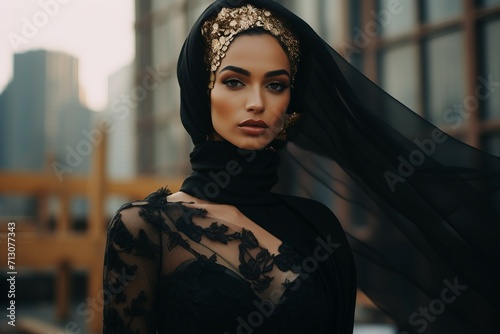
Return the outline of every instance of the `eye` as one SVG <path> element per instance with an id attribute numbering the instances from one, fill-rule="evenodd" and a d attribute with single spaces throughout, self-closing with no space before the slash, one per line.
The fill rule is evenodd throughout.
<path id="1" fill-rule="evenodd" d="M 273 91 L 278 92 L 280 92 L 288 88 L 289 86 L 283 83 L 279 82 L 273 82 L 269 84 L 268 83 L 267 88 L 268 88 Z"/>
<path id="2" fill-rule="evenodd" d="M 231 88 L 235 88 L 244 86 L 242 82 L 236 79 L 230 79 L 223 81 L 223 84 Z"/>

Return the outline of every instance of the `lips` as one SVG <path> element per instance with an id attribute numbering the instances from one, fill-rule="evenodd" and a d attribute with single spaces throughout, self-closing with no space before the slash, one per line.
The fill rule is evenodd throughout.
<path id="1" fill-rule="evenodd" d="M 247 120 L 239 124 L 238 126 L 243 127 L 248 126 L 252 127 L 267 128 L 269 127 L 264 121 L 260 120 L 253 120 L 249 119 L 251 120 Z"/>
<path id="2" fill-rule="evenodd" d="M 238 124 L 239 129 L 245 133 L 249 135 L 260 135 L 264 133 L 267 128 L 269 128 L 269 126 L 264 121 L 260 120 L 254 120 L 250 119 Z"/>

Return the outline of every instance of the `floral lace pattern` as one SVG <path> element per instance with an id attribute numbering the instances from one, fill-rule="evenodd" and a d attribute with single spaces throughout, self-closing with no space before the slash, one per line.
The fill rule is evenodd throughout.
<path id="1" fill-rule="evenodd" d="M 201 219 L 208 221 L 205 210 L 187 207 L 179 203 L 168 203 L 165 197 L 171 193 L 166 189 L 161 189 L 147 197 L 145 201 L 130 203 L 122 206 L 110 223 L 105 258 L 104 287 L 106 297 L 104 311 L 104 333 L 155 333 L 162 319 L 157 314 L 163 305 L 176 304 L 170 300 L 161 300 L 166 291 L 171 295 L 178 292 L 171 289 L 172 279 L 178 275 L 181 265 L 169 270 L 165 270 L 165 263 L 177 261 L 181 264 L 197 262 L 205 268 L 199 272 L 226 272 L 231 273 L 231 269 L 219 264 L 219 254 L 215 251 L 207 251 L 209 241 L 216 245 L 230 245 L 238 250 L 236 266 L 239 282 L 246 280 L 253 291 L 258 293 L 266 291 L 275 279 L 272 273 L 276 268 L 283 272 L 289 271 L 300 275 L 299 264 L 302 258 L 293 248 L 283 243 L 279 248 L 279 254 L 275 255 L 260 245 L 258 240 L 250 230 L 243 228 L 239 231 L 235 231 L 225 224 L 215 221 L 201 225 L 195 221 Z M 289 285 L 288 278 L 279 284 L 286 290 Z M 177 305 L 172 312 L 179 312 L 182 307 Z M 193 294 L 194 298 L 200 298 L 198 292 Z M 196 314 L 196 310 L 191 310 L 192 315 Z M 139 331 L 138 327 L 148 329 Z M 162 298 L 153 298 L 159 294 Z M 210 301 L 213 296 L 204 300 Z M 224 277 L 228 277 L 227 273 L 223 273 Z M 137 210 L 132 215 L 131 210 Z M 204 291 L 204 286 L 198 290 Z M 184 278 L 185 282 L 191 278 Z"/>

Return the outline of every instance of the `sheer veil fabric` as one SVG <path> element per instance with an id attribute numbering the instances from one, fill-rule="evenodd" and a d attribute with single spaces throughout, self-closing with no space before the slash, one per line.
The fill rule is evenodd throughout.
<path id="1" fill-rule="evenodd" d="M 337 214 L 348 236 L 358 271 L 357 286 L 395 321 L 401 333 L 493 333 L 496 321 L 500 316 L 500 244 L 497 240 L 500 236 L 500 158 L 486 154 L 447 135 L 390 96 L 355 69 L 315 33 L 307 23 L 273 0 L 223 0 L 213 2 L 195 23 L 182 49 L 178 64 L 178 77 L 181 88 L 181 119 L 197 148 L 203 147 L 206 139 L 212 132 L 208 90 L 209 74 L 203 59 L 204 49 L 201 27 L 206 20 L 216 15 L 222 7 L 236 7 L 246 3 L 269 10 L 282 18 L 292 27 L 301 44 L 301 58 L 289 110 L 303 115 L 301 122 L 289 131 L 289 141 L 281 151 L 280 182 L 275 189 L 279 192 L 304 196 L 324 202 Z M 250 208 L 263 203 L 235 203 L 221 195 L 220 201 L 236 205 L 244 214 L 252 215 Z M 198 179 L 195 174 L 183 187 L 188 193 Z M 263 202 L 277 200 L 272 195 Z"/>

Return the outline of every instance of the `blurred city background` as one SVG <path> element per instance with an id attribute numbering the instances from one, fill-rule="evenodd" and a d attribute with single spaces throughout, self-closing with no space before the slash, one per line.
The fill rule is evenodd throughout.
<path id="1" fill-rule="evenodd" d="M 107 221 L 123 202 L 142 198 L 166 184 L 174 192 L 191 169 L 188 158 L 192 145 L 179 120 L 179 90 L 175 72 L 178 53 L 192 24 L 211 0 L 116 0 L 108 2 L 56 0 L 25 1 L 21 4 L 0 0 L 0 192 L 0 300 L 3 311 L 8 306 L 7 243 L 8 222 L 16 222 L 16 331 L 7 324 L 8 318 L 2 315 L 0 333 L 99 333 L 102 319 L 102 259 Z M 500 0 L 306 0 L 281 0 L 283 4 L 303 18 L 340 53 L 367 76 L 413 110 L 461 140 L 496 155 L 500 153 Z M 356 333 L 395 333 L 388 319 L 360 293 L 356 315 Z M 350 220 L 363 225 L 362 217 Z"/>

